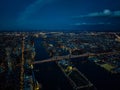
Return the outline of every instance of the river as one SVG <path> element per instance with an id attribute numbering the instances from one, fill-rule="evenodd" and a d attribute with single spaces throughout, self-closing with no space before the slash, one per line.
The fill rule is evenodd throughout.
<path id="1" fill-rule="evenodd" d="M 113 75 L 108 72 L 102 68 L 96 65 L 92 62 L 89 62 L 86 58 L 84 61 L 87 61 L 85 62 L 82 61 L 84 60 L 79 58 L 77 59 L 72 59 L 74 65 L 92 82 L 98 90 L 120 90 L 120 75 Z M 69 83 L 67 79 L 58 67 L 54 62 L 48 62 L 50 63 L 46 63 L 35 65 L 34 65 L 36 80 L 37 78 L 38 82 L 42 84 L 42 90 L 72 90 L 72 88 Z M 35 43 L 36 55 L 35 60 L 42 60 L 48 58 L 49 58 L 49 57 L 48 53 L 47 53 L 45 48 L 41 45 L 41 41 L 43 41 L 39 38 L 37 38 L 35 39 Z M 79 59 L 80 59 L 81 60 L 77 60 Z"/>

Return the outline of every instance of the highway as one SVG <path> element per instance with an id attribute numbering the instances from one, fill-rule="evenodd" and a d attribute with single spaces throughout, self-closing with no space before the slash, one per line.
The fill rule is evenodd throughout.
<path id="1" fill-rule="evenodd" d="M 24 84 L 24 40 L 25 38 L 23 36 L 22 41 L 22 57 L 21 61 L 22 59 L 21 63 L 21 67 L 20 80 L 20 90 L 23 90 Z"/>
<path id="2" fill-rule="evenodd" d="M 70 59 L 71 57 L 71 59 L 75 58 L 86 57 L 90 56 L 94 56 L 107 55 L 111 55 L 115 54 L 120 53 L 120 51 L 115 51 L 117 52 L 113 52 L 101 53 L 96 54 L 92 53 L 87 53 L 79 55 L 70 55 L 60 56 L 56 56 L 48 59 L 42 60 L 38 60 L 32 63 L 35 64 L 39 64 L 48 62 L 52 62 L 66 59 Z"/>

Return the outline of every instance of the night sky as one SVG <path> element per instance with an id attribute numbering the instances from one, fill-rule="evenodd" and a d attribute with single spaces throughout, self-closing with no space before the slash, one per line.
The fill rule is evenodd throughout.
<path id="1" fill-rule="evenodd" d="M 0 30 L 44 30 L 120 30 L 120 0 L 1 0 L 0 5 Z"/>

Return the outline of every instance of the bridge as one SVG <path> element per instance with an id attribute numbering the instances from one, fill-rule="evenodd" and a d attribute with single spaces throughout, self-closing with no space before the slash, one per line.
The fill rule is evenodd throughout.
<path id="1" fill-rule="evenodd" d="M 41 60 L 33 62 L 33 64 L 39 64 L 49 62 L 60 61 L 61 60 L 68 59 L 72 58 L 71 59 L 75 58 L 86 57 L 90 56 L 94 56 L 107 55 L 111 55 L 115 54 L 120 53 L 120 51 L 116 51 L 114 52 L 101 53 L 96 53 L 98 54 L 92 53 L 87 53 L 79 55 L 71 55 L 59 56 L 55 56 L 51 58 L 43 60 Z"/>

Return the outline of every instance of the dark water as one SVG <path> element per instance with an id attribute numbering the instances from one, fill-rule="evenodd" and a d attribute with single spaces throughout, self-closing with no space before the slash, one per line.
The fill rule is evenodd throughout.
<path id="1" fill-rule="evenodd" d="M 56 64 L 57 63 L 51 62 L 47 63 L 46 63 L 35 65 L 34 68 L 35 66 L 35 70 L 40 70 L 36 72 L 35 73 L 36 79 L 37 79 L 39 83 L 41 83 L 43 88 L 41 89 L 44 90 L 72 90 L 72 87 L 70 86 L 68 81 L 64 75 L 61 71 Z M 44 59 L 49 58 L 49 56 L 45 49 L 41 44 L 40 41 L 41 43 L 41 39 L 35 39 L 36 56 L 35 58 L 36 60 L 40 60 Z"/>
<path id="2" fill-rule="evenodd" d="M 109 73 L 105 70 L 103 69 L 91 62 L 82 62 L 83 59 L 79 60 L 78 59 L 74 59 L 72 60 L 74 65 L 83 73 L 84 73 L 85 76 L 95 85 L 98 90 L 120 90 L 120 75 L 113 75 Z M 37 79 L 39 83 L 41 83 L 43 88 L 41 89 L 44 90 L 72 90 L 72 88 L 69 83 L 65 76 L 64 75 L 58 67 L 54 62 L 49 62 L 51 63 L 47 63 L 35 65 L 35 70 L 40 70 L 36 72 L 35 73 L 36 79 Z M 40 60 L 44 59 L 49 58 L 49 56 L 45 49 L 41 44 L 41 39 L 39 38 L 40 39 L 35 39 L 35 41 L 36 55 L 35 60 Z"/>
<path id="3" fill-rule="evenodd" d="M 95 86 L 98 90 L 120 90 L 120 75 L 114 75 L 110 73 L 104 69 L 98 66 L 92 62 L 87 61 L 87 58 L 85 63 L 79 60 L 79 58 L 77 59 L 73 59 L 73 63 L 83 74 L 84 72 L 84 74 Z"/>
<path id="4" fill-rule="evenodd" d="M 36 53 L 35 60 L 42 60 L 48 58 L 49 58 L 49 56 L 45 49 L 42 45 L 42 39 L 40 38 L 36 38 L 35 41 L 35 47 Z"/>

